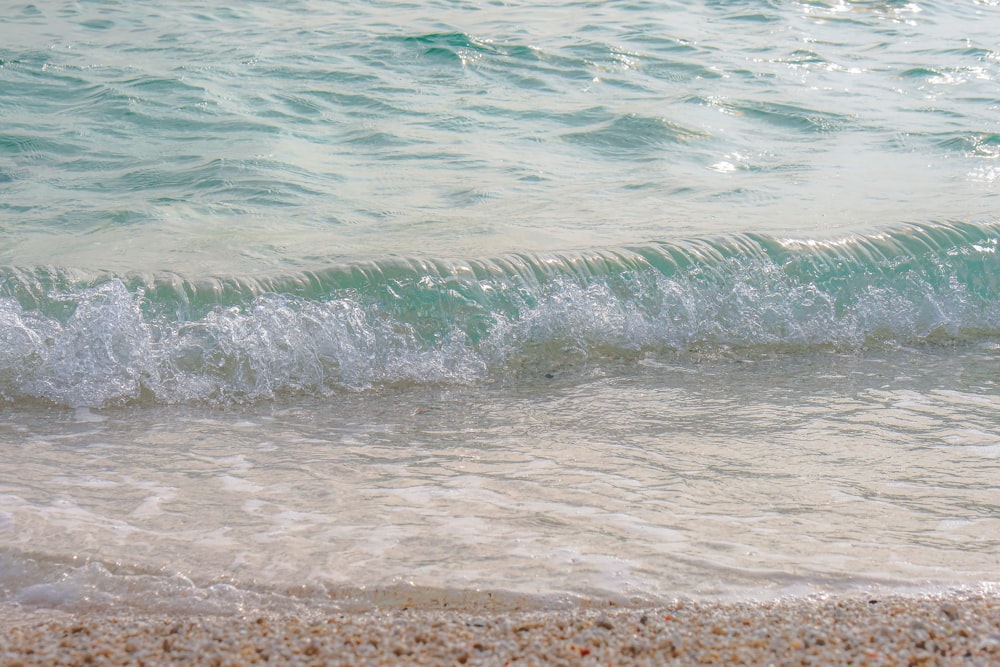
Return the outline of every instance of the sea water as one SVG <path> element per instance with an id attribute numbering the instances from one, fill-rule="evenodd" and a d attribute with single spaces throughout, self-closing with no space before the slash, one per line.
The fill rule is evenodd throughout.
<path id="1" fill-rule="evenodd" d="M 97 609 L 229 613 L 364 608 L 379 604 L 541 605 L 811 594 L 873 588 L 990 587 L 1000 571 L 1000 197 L 1000 7 L 996 1 L 484 2 L 42 2 L 5 4 L 0 22 L 0 595 L 4 609 Z"/>

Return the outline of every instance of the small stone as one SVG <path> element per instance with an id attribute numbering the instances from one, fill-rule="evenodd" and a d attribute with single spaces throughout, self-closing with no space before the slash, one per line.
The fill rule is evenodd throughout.
<path id="1" fill-rule="evenodd" d="M 956 621 L 959 617 L 959 612 L 958 608 L 955 604 L 948 602 L 941 605 L 941 611 L 948 619 L 952 621 Z"/>

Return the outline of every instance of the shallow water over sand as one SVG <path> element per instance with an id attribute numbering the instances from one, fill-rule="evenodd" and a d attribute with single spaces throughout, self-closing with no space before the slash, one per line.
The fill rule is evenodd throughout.
<path id="1" fill-rule="evenodd" d="M 843 591 L 860 587 L 970 585 L 995 578 L 1000 550 L 1000 509 L 995 489 L 1000 441 L 993 423 L 998 401 L 992 345 L 961 349 L 935 347 L 870 353 L 742 358 L 640 357 L 580 369 L 566 368 L 513 385 L 462 389 L 416 387 L 224 410 L 181 407 L 11 412 L 2 430 L 16 443 L 0 468 L 5 600 L 70 607 L 97 602 L 146 605 L 154 598 L 198 606 L 228 595 L 250 606 L 287 604 L 273 595 L 283 591 L 318 603 L 464 595 L 475 600 L 475 590 L 540 597 L 554 604 L 564 596 L 661 601 L 678 595 L 715 598 Z"/>

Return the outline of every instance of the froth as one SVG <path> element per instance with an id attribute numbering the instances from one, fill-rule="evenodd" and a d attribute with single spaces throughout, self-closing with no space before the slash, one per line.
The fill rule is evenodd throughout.
<path id="1" fill-rule="evenodd" d="M 943 226 L 839 243 L 798 244 L 746 237 L 679 247 L 656 246 L 583 258 L 521 258 L 449 269 L 440 264 L 414 262 L 403 269 L 342 273 L 355 281 L 332 277 L 307 294 L 273 288 L 237 290 L 215 306 L 170 308 L 161 291 L 113 277 L 94 285 L 50 290 L 29 310 L 14 295 L 0 299 L 0 392 L 9 399 L 43 399 L 77 408 L 135 401 L 232 403 L 270 398 L 278 394 L 359 390 L 392 383 L 471 383 L 617 352 L 666 352 L 760 346 L 792 352 L 819 346 L 853 349 L 872 344 L 912 343 L 943 336 L 992 335 L 1000 329 L 1000 307 L 992 277 L 1000 267 L 989 228 Z"/>

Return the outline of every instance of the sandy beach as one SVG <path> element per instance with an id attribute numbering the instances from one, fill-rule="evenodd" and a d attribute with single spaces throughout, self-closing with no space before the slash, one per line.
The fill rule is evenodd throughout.
<path id="1" fill-rule="evenodd" d="M 57 614 L 38 611 L 7 617 L 7 630 L 0 638 L 0 663 L 11 667 L 33 665 L 233 665 L 256 664 L 307 665 L 373 665 L 396 664 L 435 665 L 687 665 L 691 664 L 788 665 L 826 664 L 851 665 L 1000 665 L 1000 595 L 962 592 L 936 595 L 873 597 L 860 595 L 733 603 L 676 602 L 659 608 L 604 607 L 553 611 L 490 612 L 486 610 L 391 608 L 305 620 L 293 617 L 266 617 Z"/>

